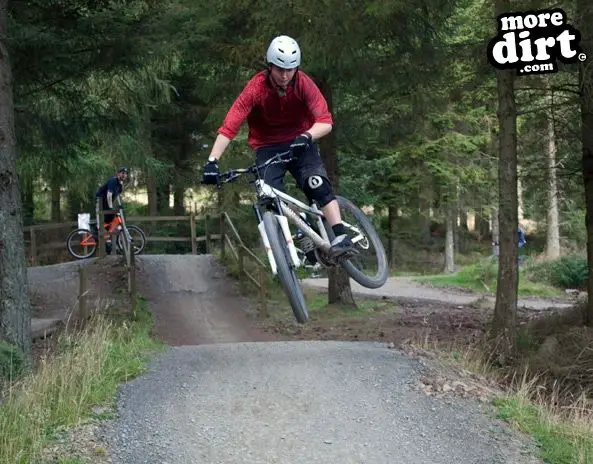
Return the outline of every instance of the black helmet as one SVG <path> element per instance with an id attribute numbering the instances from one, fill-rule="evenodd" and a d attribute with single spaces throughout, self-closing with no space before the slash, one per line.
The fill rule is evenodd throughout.
<path id="1" fill-rule="evenodd" d="M 117 172 L 119 172 L 117 173 L 123 172 L 127 174 L 129 174 L 129 168 L 125 167 L 120 167 Z"/>

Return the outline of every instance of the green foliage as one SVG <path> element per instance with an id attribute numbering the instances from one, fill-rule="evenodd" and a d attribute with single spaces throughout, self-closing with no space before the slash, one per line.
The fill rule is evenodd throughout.
<path id="1" fill-rule="evenodd" d="M 495 293 L 497 287 L 498 265 L 496 261 L 489 259 L 483 259 L 477 263 L 464 267 L 459 271 L 453 274 L 445 274 L 430 276 L 415 277 L 415 280 L 428 282 L 432 285 L 446 287 L 454 287 L 465 288 L 479 292 Z M 546 280 L 537 280 L 537 276 L 523 272 L 519 275 L 519 295 L 524 296 L 558 296 L 561 292 Z"/>
<path id="2" fill-rule="evenodd" d="M 588 277 L 588 266 L 587 259 L 581 256 L 572 255 L 562 257 L 558 260 L 532 264 L 525 271 L 529 278 L 540 282 L 544 282 L 562 288 L 582 289 L 586 288 Z"/>
<path id="3" fill-rule="evenodd" d="M 552 283 L 563 288 L 585 288 L 588 280 L 588 266 L 587 259 L 579 256 L 567 256 L 561 258 L 552 264 Z"/>
<path id="4" fill-rule="evenodd" d="M 22 352 L 17 347 L 2 340 L 0 340 L 0 385 L 2 381 L 11 381 L 19 377 L 24 371 L 26 367 L 26 360 Z"/>

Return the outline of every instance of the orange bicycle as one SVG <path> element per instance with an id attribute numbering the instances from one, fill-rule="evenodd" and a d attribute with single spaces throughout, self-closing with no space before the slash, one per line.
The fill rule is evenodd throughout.
<path id="1" fill-rule="evenodd" d="M 118 253 L 123 252 L 126 244 L 124 241 L 128 242 L 135 255 L 139 254 L 144 249 L 146 242 L 146 238 L 143 230 L 134 225 L 126 226 L 124 215 L 121 209 L 116 212 L 114 220 L 104 226 L 106 230 L 105 235 L 106 239 L 117 230 L 116 243 L 116 249 Z M 98 237 L 97 233 L 87 229 L 77 228 L 68 235 L 66 242 L 68 251 L 75 259 L 85 259 L 93 256 L 96 252 L 98 241 Z"/>

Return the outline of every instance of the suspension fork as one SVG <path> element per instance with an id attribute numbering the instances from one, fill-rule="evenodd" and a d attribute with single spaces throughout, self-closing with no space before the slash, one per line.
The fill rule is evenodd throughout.
<path id="1" fill-rule="evenodd" d="M 254 204 L 253 208 L 256 218 L 258 226 L 257 226 L 264 246 L 273 275 L 277 275 L 277 266 L 272 252 L 267 234 L 264 226 L 263 219 L 261 212 L 258 205 Z"/>
<path id="2" fill-rule="evenodd" d="M 287 218 L 282 213 L 284 209 L 280 199 L 276 196 L 275 200 L 277 211 L 276 216 L 281 227 L 289 252 L 290 256 L 295 267 L 296 268 L 300 267 L 301 263 L 296 250 L 289 227 Z"/>

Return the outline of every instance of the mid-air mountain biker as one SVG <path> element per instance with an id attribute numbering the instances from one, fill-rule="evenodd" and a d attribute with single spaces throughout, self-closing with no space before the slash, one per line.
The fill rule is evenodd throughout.
<path id="1" fill-rule="evenodd" d="M 301 62 L 301 51 L 296 41 L 288 36 L 280 35 L 272 40 L 266 52 L 267 69 L 256 74 L 250 79 L 230 108 L 220 128 L 203 171 L 203 183 L 214 185 L 218 184 L 220 172 L 218 161 L 245 121 L 248 125 L 248 143 L 256 151 L 256 164 L 261 164 L 279 152 L 292 149 L 295 159 L 287 163 L 270 164 L 261 174 L 266 183 L 279 190 L 285 191 L 284 176 L 287 169 L 310 202 L 315 200 L 323 212 L 335 235 L 331 245 L 330 253 L 332 257 L 349 255 L 356 249 L 342 222 L 340 211 L 324 165 L 314 142 L 331 132 L 333 120 L 326 101 L 313 79 L 299 69 Z"/>

